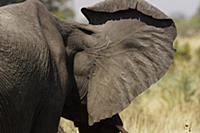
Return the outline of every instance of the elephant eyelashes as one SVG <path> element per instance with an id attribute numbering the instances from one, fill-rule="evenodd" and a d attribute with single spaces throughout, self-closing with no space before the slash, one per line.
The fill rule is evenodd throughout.
<path id="1" fill-rule="evenodd" d="M 86 34 L 90 35 L 94 34 L 94 32 L 90 30 L 85 29 L 80 27 L 78 27 L 79 30 Z"/>

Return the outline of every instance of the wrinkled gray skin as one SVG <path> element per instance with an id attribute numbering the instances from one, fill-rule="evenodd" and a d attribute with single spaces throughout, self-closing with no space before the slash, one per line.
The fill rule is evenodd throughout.
<path id="1" fill-rule="evenodd" d="M 117 114 L 123 110 L 134 98 L 162 77 L 167 70 L 172 61 L 174 52 L 172 45 L 176 35 L 176 29 L 172 20 L 156 8 L 143 1 L 137 0 L 110 0 L 101 3 L 89 8 L 83 8 L 82 11 L 89 21 L 90 24 L 86 24 L 70 23 L 62 21 L 50 14 L 46 8 L 37 0 L 29 0 L 23 3 L 1 7 L 0 10 L 0 133 L 56 133 L 61 114 L 64 117 L 74 121 L 75 125 L 79 127 L 81 133 L 112 133 L 119 132 L 117 127 L 123 124 Z"/>
<path id="2" fill-rule="evenodd" d="M 66 95 L 66 88 L 68 80 L 68 75 L 66 65 L 66 52 L 62 49 L 65 49 L 62 37 L 56 25 L 55 20 L 52 16 L 41 3 L 29 1 L 24 3 L 2 7 L 0 9 L 0 133 L 56 133 L 59 120 Z"/>

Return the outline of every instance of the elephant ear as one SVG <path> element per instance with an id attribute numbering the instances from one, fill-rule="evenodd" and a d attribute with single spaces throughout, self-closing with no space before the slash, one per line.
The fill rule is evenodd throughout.
<path id="1" fill-rule="evenodd" d="M 146 2 L 141 0 L 108 0 L 91 7 L 82 9 L 82 11 L 92 25 L 88 26 L 99 31 L 95 34 L 90 34 L 97 40 L 96 44 L 83 52 L 77 55 L 77 60 L 84 59 L 82 60 L 88 59 L 82 69 L 87 66 L 89 71 L 86 80 L 80 84 L 80 78 L 78 78 L 77 82 L 79 89 L 86 86 L 88 87 L 87 100 L 87 106 L 89 118 L 89 126 L 103 119 L 109 118 L 118 113 L 128 106 L 133 99 L 161 78 L 165 73 L 172 62 L 174 53 L 173 46 L 173 42 L 176 36 L 176 29 L 173 21 L 159 10 Z M 75 68 L 77 64 L 76 57 L 75 59 Z"/>

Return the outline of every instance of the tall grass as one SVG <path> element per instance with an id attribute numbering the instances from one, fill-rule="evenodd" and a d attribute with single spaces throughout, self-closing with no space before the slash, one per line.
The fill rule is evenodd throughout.
<path id="1" fill-rule="evenodd" d="M 124 127 L 131 133 L 200 133 L 200 70 L 200 48 L 198 48 L 200 42 L 194 49 L 192 44 L 200 41 L 196 41 L 191 42 L 192 39 L 183 39 L 179 38 L 175 45 L 177 50 L 174 62 L 170 68 L 168 72 L 157 84 L 153 85 L 150 89 L 143 93 L 134 100 L 131 105 L 120 114 L 122 118 L 124 123 Z M 77 133 L 77 129 L 74 129 L 73 124 L 62 120 L 61 125 L 66 133 Z"/>

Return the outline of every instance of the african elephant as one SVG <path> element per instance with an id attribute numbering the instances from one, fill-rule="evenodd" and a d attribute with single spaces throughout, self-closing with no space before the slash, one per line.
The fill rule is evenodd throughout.
<path id="1" fill-rule="evenodd" d="M 108 0 L 89 8 L 83 8 L 82 11 L 91 24 L 72 23 L 61 20 L 49 13 L 43 4 L 36 0 L 27 0 L 26 2 L 5 6 L 0 8 L 0 133 L 56 133 L 60 117 L 61 116 L 74 121 L 75 125 L 78 126 L 81 133 L 118 132 L 121 130 L 122 122 L 118 114 L 121 111 L 138 95 L 162 77 L 167 70 L 172 61 L 174 53 L 172 45 L 176 35 L 176 29 L 173 20 L 157 9 L 144 1 L 136 0 Z"/>

